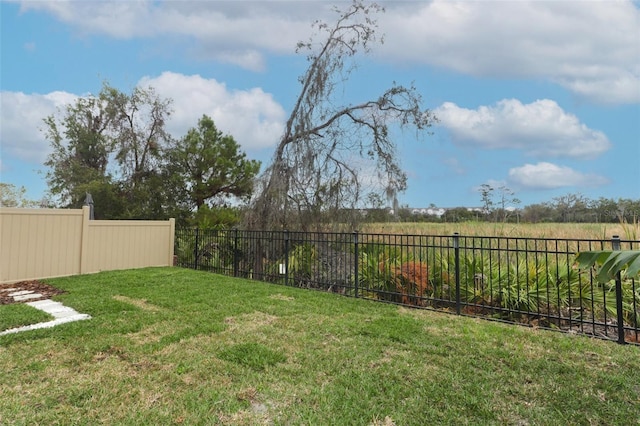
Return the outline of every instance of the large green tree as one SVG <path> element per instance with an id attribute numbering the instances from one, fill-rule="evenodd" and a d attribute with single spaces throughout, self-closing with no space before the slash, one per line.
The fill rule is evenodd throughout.
<path id="1" fill-rule="evenodd" d="M 67 106 L 61 116 L 51 115 L 45 118 L 45 137 L 49 140 L 52 150 L 45 163 L 48 168 L 47 181 L 51 194 L 57 197 L 59 205 L 63 207 L 78 207 L 82 205 L 86 192 L 97 192 L 98 188 L 103 189 L 111 187 L 111 174 L 108 169 L 109 159 L 115 148 L 115 143 L 111 129 L 116 116 L 116 110 L 108 103 L 104 89 L 97 97 L 91 96 L 78 98 L 75 103 Z"/>
<path id="2" fill-rule="evenodd" d="M 204 114 L 199 121 L 197 127 L 190 129 L 186 136 L 177 141 L 168 152 L 168 166 L 174 179 L 180 177 L 180 186 L 184 192 L 185 197 L 191 205 L 199 210 L 206 204 L 210 207 L 219 207 L 231 199 L 248 200 L 252 193 L 254 180 L 260 168 L 260 162 L 247 159 L 245 153 L 240 150 L 240 146 L 231 135 L 225 134 L 216 128 L 214 121 Z"/>
<path id="3" fill-rule="evenodd" d="M 48 168 L 47 181 L 51 194 L 58 198 L 58 204 L 63 207 L 81 207 L 88 192 L 93 195 L 96 208 L 96 218 L 164 218 L 167 214 L 165 178 L 161 174 L 161 155 L 163 148 L 167 147 L 171 138 L 164 128 L 170 113 L 171 101 L 160 98 L 152 88 L 136 87 L 131 94 L 126 94 L 105 83 L 97 96 L 80 97 L 60 113 L 45 118 L 45 135 L 51 144 L 52 150 L 45 163 Z"/>

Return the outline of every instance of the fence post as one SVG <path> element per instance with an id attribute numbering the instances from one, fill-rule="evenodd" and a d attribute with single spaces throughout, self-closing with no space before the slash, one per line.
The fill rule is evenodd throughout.
<path id="1" fill-rule="evenodd" d="M 238 241 L 238 229 L 234 227 L 234 236 L 233 257 L 233 276 L 236 277 L 238 276 L 239 264 Z"/>
<path id="2" fill-rule="evenodd" d="M 88 249 L 89 245 L 89 231 L 90 211 L 89 206 L 83 206 L 82 209 L 80 249 L 80 256 L 79 269 L 78 273 L 83 274 L 91 272 L 88 267 L 89 257 Z"/>
<path id="3" fill-rule="evenodd" d="M 285 279 L 285 286 L 289 286 L 289 246 L 290 242 L 289 235 L 289 231 L 285 229 L 284 231 L 285 247 L 284 271 Z"/>
<path id="4" fill-rule="evenodd" d="M 170 218 L 169 221 L 169 263 L 168 265 L 172 267 L 177 265 L 177 258 L 175 254 L 175 218 Z"/>
<path id="5" fill-rule="evenodd" d="M 194 269 L 197 270 L 198 268 L 199 247 L 199 229 L 200 228 L 196 227 L 195 232 L 195 239 L 194 258 Z"/>
<path id="6" fill-rule="evenodd" d="M 459 315 L 461 314 L 460 279 L 460 268 L 459 245 L 459 233 L 454 231 L 453 238 L 454 253 L 455 265 L 455 274 L 456 296 L 456 314 Z"/>
<path id="7" fill-rule="evenodd" d="M 623 311 L 623 300 L 622 285 L 621 274 L 619 271 L 616 275 L 615 282 L 616 305 L 617 315 L 617 324 L 618 338 L 617 342 L 620 344 L 625 344 L 624 320 Z M 612 247 L 614 251 L 621 250 L 621 246 L 620 239 L 618 235 L 614 235 L 612 238 Z"/>
<path id="8" fill-rule="evenodd" d="M 355 298 L 359 297 L 358 291 L 359 279 L 359 270 L 358 266 L 359 262 L 359 253 L 358 234 L 357 230 L 353 232 L 354 250 L 354 282 Z"/>

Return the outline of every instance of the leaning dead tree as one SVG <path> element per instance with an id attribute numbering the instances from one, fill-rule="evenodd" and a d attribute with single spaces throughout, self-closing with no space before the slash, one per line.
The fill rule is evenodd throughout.
<path id="1" fill-rule="evenodd" d="M 419 132 L 429 127 L 435 119 L 429 110 L 420 108 L 422 101 L 414 86 L 406 87 L 394 84 L 376 99 L 355 104 L 344 105 L 340 98 L 356 65 L 356 55 L 361 52 L 368 53 L 371 45 L 383 40 L 376 37 L 377 23 L 372 16 L 385 10 L 376 4 L 365 4 L 358 0 L 354 0 L 345 11 L 336 10 L 340 15 L 334 25 L 319 21 L 312 24 L 317 33 L 307 42 L 298 42 L 296 53 L 308 52 L 308 70 L 299 79 L 301 90 L 292 110 L 270 165 L 261 177 L 248 217 L 248 225 L 254 229 L 309 229 L 317 226 L 326 216 L 336 220 L 338 212 L 352 211 L 364 195 L 363 188 L 369 185 L 391 197 L 406 189 L 406 176 L 400 167 L 392 134 L 394 128 L 412 127 Z"/>

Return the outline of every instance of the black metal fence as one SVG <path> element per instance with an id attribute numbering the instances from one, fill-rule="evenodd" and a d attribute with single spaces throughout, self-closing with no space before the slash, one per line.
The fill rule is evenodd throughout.
<path id="1" fill-rule="evenodd" d="M 604 240 L 491 237 L 451 235 L 444 236 L 266 231 L 177 229 L 175 250 L 178 266 L 291 286 L 336 292 L 343 295 L 480 317 L 573 333 L 580 333 L 624 343 L 640 343 L 640 286 L 635 279 L 619 279 L 603 284 L 595 280 L 595 271 L 580 271 L 575 266 L 576 252 L 615 249 L 638 249 L 640 242 L 620 239 Z"/>

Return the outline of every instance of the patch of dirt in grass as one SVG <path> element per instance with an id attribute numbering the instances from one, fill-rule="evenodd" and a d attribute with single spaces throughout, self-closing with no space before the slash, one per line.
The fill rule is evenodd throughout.
<path id="1" fill-rule="evenodd" d="M 237 412 L 230 415 L 222 414 L 218 415 L 218 419 L 222 424 L 237 425 L 248 425 L 246 426 L 255 425 L 272 425 L 273 423 L 269 416 L 265 414 L 257 414 L 251 411 L 243 410 Z"/>
<path id="2" fill-rule="evenodd" d="M 286 301 L 293 301 L 296 299 L 293 297 L 287 296 L 280 294 L 275 294 L 268 297 L 270 298 L 270 299 Z"/>
<path id="3" fill-rule="evenodd" d="M 65 291 L 61 290 L 37 280 L 31 280 L 29 281 L 25 281 L 9 284 L 0 284 L 0 305 L 31 302 L 34 301 L 48 299 L 56 295 L 67 293 Z M 12 297 L 8 295 L 19 291 L 31 291 L 42 295 L 42 297 L 29 299 L 20 301 L 17 301 Z"/>
<path id="4" fill-rule="evenodd" d="M 261 327 L 270 325 L 279 319 L 277 316 L 270 315 L 262 312 L 257 311 L 249 314 L 243 314 L 238 316 L 228 317 L 224 319 L 224 323 L 228 325 L 228 331 L 234 331 L 241 330 L 250 332 L 255 331 Z"/>
<path id="5" fill-rule="evenodd" d="M 163 337 L 170 335 L 176 332 L 176 326 L 173 322 L 161 321 L 145 327 L 136 332 L 128 333 L 127 336 L 132 342 L 138 345 L 152 344 L 160 342 Z"/>
<path id="6" fill-rule="evenodd" d="M 254 387 L 250 387 L 241 390 L 236 393 L 236 398 L 240 401 L 249 404 L 249 408 L 230 414 L 221 414 L 219 417 L 223 424 L 244 425 L 270 425 L 274 424 L 269 412 L 274 408 L 270 402 L 262 402 L 262 398 Z"/>
<path id="7" fill-rule="evenodd" d="M 374 419 L 370 425 L 371 426 L 396 426 L 396 424 L 392 419 L 391 417 L 387 416 L 383 419 L 374 418 Z"/>
<path id="8" fill-rule="evenodd" d="M 254 387 L 250 387 L 242 390 L 236 394 L 236 398 L 240 401 L 248 402 L 251 408 L 251 412 L 255 414 L 261 414 L 266 416 L 272 404 L 263 402 L 262 398 Z"/>
<path id="9" fill-rule="evenodd" d="M 460 329 L 455 327 L 448 327 L 440 325 L 427 325 L 422 329 L 428 334 L 436 336 L 446 336 L 452 338 L 461 338 L 465 336 L 464 333 L 460 332 Z"/>
<path id="10" fill-rule="evenodd" d="M 374 369 L 390 363 L 399 357 L 406 357 L 410 356 L 410 351 L 403 351 L 391 349 L 385 349 L 385 350 L 381 358 L 378 359 L 369 363 L 369 368 Z"/>
<path id="11" fill-rule="evenodd" d="M 135 299 L 120 295 L 114 295 L 112 298 L 118 301 L 130 304 L 135 306 L 141 309 L 149 311 L 153 311 L 157 312 L 163 309 L 155 305 L 149 303 L 144 299 Z"/>

